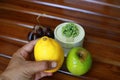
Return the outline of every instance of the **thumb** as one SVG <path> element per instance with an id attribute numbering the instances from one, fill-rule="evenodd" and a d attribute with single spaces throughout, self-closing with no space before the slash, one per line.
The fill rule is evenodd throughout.
<path id="1" fill-rule="evenodd" d="M 55 68 L 57 65 L 58 64 L 54 61 L 49 62 L 51 61 L 41 61 L 37 62 L 33 61 L 31 61 L 29 62 L 28 63 L 25 69 L 27 69 L 24 71 L 28 73 L 26 74 L 31 74 L 32 75 L 38 72 L 43 72 L 43 71 Z"/>

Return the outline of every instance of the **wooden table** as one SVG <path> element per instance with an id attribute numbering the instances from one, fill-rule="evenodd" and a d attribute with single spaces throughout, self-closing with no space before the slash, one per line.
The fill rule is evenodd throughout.
<path id="1" fill-rule="evenodd" d="M 33 28 L 37 23 L 36 17 L 41 16 L 39 19 L 41 25 L 50 27 L 53 29 L 59 24 L 63 22 L 69 21 L 73 21 L 83 26 L 85 30 L 86 34 L 85 38 L 84 47 L 90 51 L 92 55 L 93 60 L 93 64 L 91 69 L 89 72 L 82 76 L 78 77 L 76 77 L 59 72 L 59 71 L 55 73 L 52 77 L 48 77 L 41 79 L 44 80 L 120 80 L 120 0 L 37 0 L 0 0 L 0 73 L 2 73 L 6 67 L 13 53 L 22 46 L 28 42 L 27 40 L 27 36 L 28 34 Z"/>

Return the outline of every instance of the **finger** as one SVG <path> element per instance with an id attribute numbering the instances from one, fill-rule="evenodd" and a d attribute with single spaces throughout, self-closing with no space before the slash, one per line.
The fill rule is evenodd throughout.
<path id="1" fill-rule="evenodd" d="M 54 61 L 51 62 L 47 61 L 33 62 L 35 61 L 32 62 L 31 60 L 27 65 L 26 67 L 25 65 L 25 71 L 29 73 L 31 73 L 31 75 L 32 75 L 39 72 L 43 72 L 43 71 L 55 68 L 57 65 L 58 64 Z"/>
<path id="2" fill-rule="evenodd" d="M 23 50 L 28 53 L 32 52 L 33 49 L 35 44 L 36 44 L 37 40 L 34 40 L 29 43 L 25 45 L 20 49 Z"/>
<path id="3" fill-rule="evenodd" d="M 19 55 L 25 58 L 29 55 L 29 53 L 33 51 L 34 45 L 36 44 L 37 40 L 34 40 L 29 43 L 25 45 L 17 51 L 15 55 L 18 55 L 19 57 Z"/>
<path id="4" fill-rule="evenodd" d="M 44 77 L 48 76 L 52 76 L 52 73 L 43 72 L 39 72 L 35 74 L 35 80 L 38 80 Z"/>

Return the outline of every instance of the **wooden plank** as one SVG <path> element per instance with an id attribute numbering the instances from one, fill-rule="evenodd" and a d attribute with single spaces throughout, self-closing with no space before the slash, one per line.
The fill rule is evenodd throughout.
<path id="1" fill-rule="evenodd" d="M 118 0 L 108 0 L 110 1 L 102 0 L 95 0 L 92 2 L 95 2 L 96 1 L 97 3 L 102 2 L 102 3 L 106 3 L 114 5 L 118 5 L 119 6 L 120 5 L 120 1 Z M 90 0 L 86 0 L 88 1 Z"/>
<path id="2" fill-rule="evenodd" d="M 80 10 L 84 12 L 85 9 L 87 14 L 87 10 L 90 11 L 94 12 L 93 13 L 95 12 L 99 14 L 97 15 L 100 15 L 112 17 L 117 17 L 115 18 L 120 17 L 119 14 L 120 13 L 119 8 L 120 8 L 119 5 L 112 4 L 110 3 L 115 2 L 115 1 L 103 1 L 105 2 L 99 1 L 97 1 L 93 0 L 95 1 L 83 0 L 70 0 L 66 1 L 68 0 L 64 1 L 60 1 L 52 0 L 53 1 L 46 0 L 36 1 L 30 0 L 20 1 L 15 1 L 11 0 L 7 1 L 2 1 L 2 3 L 17 4 L 22 5 L 22 3 L 26 4 L 24 3 L 29 3 L 29 5 L 33 5 L 34 2 L 37 6 L 37 4 L 42 5 L 44 5 L 52 7 L 57 7 L 61 8 L 68 9 L 69 6 L 72 7 L 71 10 L 74 8 L 78 9 L 82 9 L 84 10 Z M 116 0 L 116 3 L 120 4 L 118 0 L 117 2 Z M 22 6 L 25 7 L 29 7 L 26 5 Z M 118 11 L 118 13 L 112 13 L 115 12 Z M 56 5 L 58 4 L 59 6 Z M 109 8 L 109 12 L 108 10 Z M 65 7 L 62 7 L 63 6 Z"/>
<path id="3" fill-rule="evenodd" d="M 5 70 L 9 62 L 9 60 L 10 59 L 6 58 L 0 56 L 0 74 Z"/>
<path id="4" fill-rule="evenodd" d="M 87 10 L 86 11 L 87 14 L 87 11 L 96 12 L 96 14 L 100 15 L 103 16 L 101 15 L 108 17 L 106 16 L 113 17 L 119 17 L 120 19 L 120 14 L 119 16 L 120 12 L 119 9 L 120 11 L 120 5 L 119 7 L 120 3 L 119 1 L 118 1 L 115 2 L 118 3 L 118 5 L 112 4 L 114 3 L 111 3 L 116 1 L 105 1 L 104 2 L 100 0 L 100 1 L 91 0 L 93 1 L 89 0 L 69 0 L 63 1 L 49 0 L 43 0 L 41 1 L 32 1 L 35 2 L 41 3 L 40 2 L 47 5 L 48 4 L 52 3 L 53 4 L 57 4 L 71 7 L 79 9 Z M 112 13 L 115 12 L 116 12 L 117 10 L 117 13 Z M 89 12 L 88 13 L 89 15 Z"/>
<path id="5" fill-rule="evenodd" d="M 19 46 L 13 42 L 12 43 L 8 42 L 5 41 L 0 39 L 0 45 L 1 49 L 0 47 L 0 53 L 2 53 L 12 56 L 13 53 L 17 51 L 17 49 L 21 48 L 20 47 L 20 44 Z M 15 44 L 12 44 L 13 43 Z"/>
<path id="6" fill-rule="evenodd" d="M 60 8 L 62 7 L 59 8 L 55 7 L 53 3 L 53 6 L 49 7 L 49 5 L 45 5 L 41 3 L 43 2 L 38 1 L 38 4 L 36 1 L 36 4 L 33 0 L 33 2 L 29 2 L 29 0 L 27 3 L 30 3 L 25 5 L 27 6 L 26 8 L 23 4 L 26 3 L 24 1 L 19 2 L 15 2 L 15 1 L 11 3 L 11 2 L 8 1 L 8 4 L 7 2 L 4 4 L 0 4 L 3 6 L 7 6 L 5 5 L 10 6 L 9 4 L 13 4 L 15 6 L 19 6 L 14 8 L 19 8 L 20 7 L 25 8 L 22 10 L 26 10 L 24 9 L 27 8 L 29 10 L 33 10 L 33 6 L 34 4 L 34 9 L 35 7 L 34 11 L 41 11 L 41 13 L 49 13 L 47 12 L 51 13 L 49 12 L 54 11 L 54 13 L 68 16 L 72 17 L 72 16 L 76 18 L 79 18 L 80 16 L 80 19 L 84 19 L 83 18 L 87 20 L 99 21 L 97 22 L 101 21 L 99 22 L 103 21 L 101 22 L 106 22 L 107 20 L 107 23 L 114 23 L 118 22 L 119 18 L 118 16 L 113 19 L 112 17 L 110 18 L 109 16 L 107 19 L 107 15 L 105 19 L 104 17 L 106 16 L 98 16 L 100 15 L 95 16 L 95 14 L 87 13 L 87 10 L 85 11 L 86 13 L 81 13 L 81 11 L 77 10 L 79 11 L 72 11 L 72 9 L 68 9 L 68 10 L 64 7 Z M 58 10 L 62 10 L 60 9 L 65 10 L 65 12 L 63 13 Z M 118 13 L 119 16 L 119 8 L 118 10 L 114 11 L 114 12 Z M 107 12 L 109 11 L 105 11 L 103 10 L 101 11 Z M 70 14 L 66 13 L 68 12 L 72 13 Z M 48 8 L 53 8 L 53 10 L 51 9 Z M 93 4 L 90 5 L 94 6 Z M 74 15 L 72 15 L 73 12 Z M 92 9 L 94 8 L 89 8 Z M 90 7 L 92 6 L 88 6 Z M 96 6 L 95 8 L 97 8 Z M 113 12 L 113 10 L 111 11 Z M 55 1 L 54 2 L 55 4 Z M 57 10 L 54 10 L 55 9 Z M 83 10 L 84 12 L 84 9 Z M 48 11 L 49 10 L 51 11 Z M 107 14 L 108 16 L 108 13 Z"/>
<path id="7" fill-rule="evenodd" d="M 8 22 L 6 21 L 0 20 L 0 24 L 1 22 L 0 27 L 1 25 L 0 31 L 0 35 L 2 35 L 16 38 L 21 39 L 27 40 L 27 36 L 30 31 L 32 31 L 32 29 L 30 28 L 25 27 L 27 26 L 21 26 L 25 24 L 16 23 L 16 22 L 13 23 L 12 21 Z M 32 28 L 34 27 L 32 26 L 31 26 Z M 11 31 L 12 31 L 12 32 L 11 33 Z"/>

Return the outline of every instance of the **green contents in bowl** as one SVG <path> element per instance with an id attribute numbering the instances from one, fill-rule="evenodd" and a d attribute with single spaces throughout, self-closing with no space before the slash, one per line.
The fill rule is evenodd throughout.
<path id="1" fill-rule="evenodd" d="M 78 36 L 79 32 L 79 30 L 75 24 L 73 23 L 70 23 L 66 24 L 66 25 L 62 27 L 62 35 L 63 35 L 68 38 L 73 37 L 71 38 L 76 38 L 74 37 Z"/>

